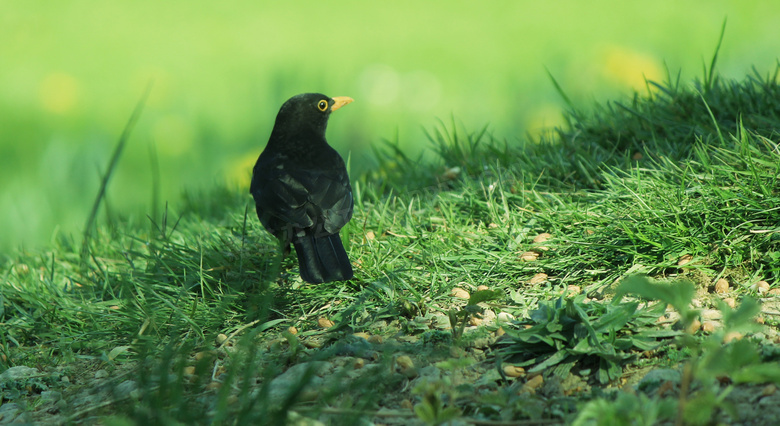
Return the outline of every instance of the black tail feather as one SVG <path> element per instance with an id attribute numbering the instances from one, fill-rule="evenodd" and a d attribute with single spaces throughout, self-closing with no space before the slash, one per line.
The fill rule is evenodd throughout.
<path id="1" fill-rule="evenodd" d="M 318 283 L 347 280 L 353 277 L 352 266 L 338 234 L 333 234 L 324 237 L 304 236 L 293 241 L 299 262 L 300 274 L 303 280 L 312 283 Z"/>

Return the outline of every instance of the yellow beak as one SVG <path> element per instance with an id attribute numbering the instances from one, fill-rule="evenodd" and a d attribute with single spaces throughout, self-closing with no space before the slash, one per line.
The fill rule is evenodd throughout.
<path id="1" fill-rule="evenodd" d="M 343 96 L 338 96 L 332 98 L 334 102 L 331 108 L 331 112 L 335 111 L 343 106 L 353 102 L 353 99 L 349 97 Z"/>

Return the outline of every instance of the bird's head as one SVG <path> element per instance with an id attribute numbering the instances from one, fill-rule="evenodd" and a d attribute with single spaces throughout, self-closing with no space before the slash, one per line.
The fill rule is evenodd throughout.
<path id="1" fill-rule="evenodd" d="M 310 129 L 324 136 L 324 134 L 330 114 L 343 106 L 352 102 L 353 98 L 340 96 L 331 98 L 325 95 L 317 93 L 306 93 L 294 96 L 286 101 L 280 109 L 276 119 L 274 130 L 282 130 L 286 133 L 302 131 Z"/>

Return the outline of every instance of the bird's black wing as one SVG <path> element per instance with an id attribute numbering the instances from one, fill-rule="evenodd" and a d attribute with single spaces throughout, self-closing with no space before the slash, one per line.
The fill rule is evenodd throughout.
<path id="1" fill-rule="evenodd" d="M 268 161 L 259 161 L 254 170 L 251 191 L 255 199 L 258 215 L 261 221 L 271 232 L 280 237 L 286 232 L 288 239 L 305 235 L 321 236 L 337 233 L 351 218 L 353 206 L 352 194 L 347 173 L 342 160 L 337 164 L 324 168 L 299 168 L 288 165 L 282 155 Z"/>

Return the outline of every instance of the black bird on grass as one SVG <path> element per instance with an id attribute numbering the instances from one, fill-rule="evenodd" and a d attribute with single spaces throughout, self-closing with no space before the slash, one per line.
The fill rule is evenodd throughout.
<path id="1" fill-rule="evenodd" d="M 330 97 L 316 93 L 308 93 L 295 96 L 286 101 L 280 109 L 267 145 L 254 166 L 250 192 L 255 200 L 258 218 L 267 230 L 280 240 L 284 256 L 289 253 L 291 243 L 296 248 L 302 280 L 312 283 L 318 283 L 351 279 L 353 275 L 351 264 L 339 236 L 339 231 L 351 218 L 353 210 L 352 192 L 345 164 L 342 158 L 326 141 L 325 134 L 329 114 L 354 100 L 348 97 Z"/>

